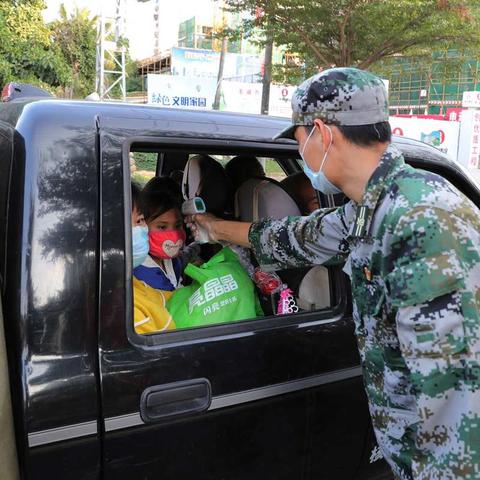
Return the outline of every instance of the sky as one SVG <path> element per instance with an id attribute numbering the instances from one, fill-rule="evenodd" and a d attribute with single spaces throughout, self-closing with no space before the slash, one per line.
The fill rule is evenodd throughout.
<path id="1" fill-rule="evenodd" d="M 153 9 L 154 1 L 150 0 L 144 3 L 140 3 L 135 0 L 126 0 L 127 18 L 127 36 L 130 42 L 130 54 L 136 60 L 153 55 Z M 202 15 L 211 10 L 212 0 L 160 0 L 160 14 L 161 24 L 160 35 L 161 49 L 168 49 L 175 45 L 178 34 L 178 26 L 180 22 L 197 15 Z M 94 16 L 99 14 L 102 5 L 107 11 L 114 12 L 115 0 L 46 0 L 47 8 L 44 13 L 45 22 L 57 18 L 60 5 L 64 3 L 68 11 L 72 11 L 77 6 L 81 8 L 88 8 Z"/>

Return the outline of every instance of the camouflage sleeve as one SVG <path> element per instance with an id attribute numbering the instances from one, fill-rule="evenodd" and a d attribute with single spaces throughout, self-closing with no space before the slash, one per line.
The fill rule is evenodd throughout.
<path id="1" fill-rule="evenodd" d="M 430 207 L 417 207 L 401 218 L 393 231 L 389 260 L 393 269 L 386 279 L 392 308 L 396 310 L 396 325 L 400 347 L 412 385 L 412 402 L 404 398 L 404 404 L 412 405 L 418 417 L 413 429 L 418 455 L 411 459 L 413 478 L 425 480 L 436 478 L 480 478 L 480 436 L 478 432 L 480 417 L 479 315 L 475 297 L 479 286 L 478 280 L 479 256 L 478 234 L 469 223 L 450 212 Z"/>
<path id="2" fill-rule="evenodd" d="M 339 263 L 345 259 L 349 252 L 349 247 L 347 239 L 349 228 L 354 217 L 354 208 L 351 201 L 344 206 L 332 209 L 319 209 L 307 217 L 288 217 L 280 220 L 266 219 L 252 225 L 249 235 L 249 239 L 254 253 L 259 263 L 262 267 L 270 270 L 314 265 Z"/>

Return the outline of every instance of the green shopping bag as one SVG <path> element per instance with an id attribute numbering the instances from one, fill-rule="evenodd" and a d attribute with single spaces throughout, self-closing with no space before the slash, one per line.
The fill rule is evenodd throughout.
<path id="1" fill-rule="evenodd" d="M 252 282 L 233 251 L 228 248 L 224 248 L 207 262 L 199 267 L 188 264 L 184 273 L 193 279 L 193 284 L 177 289 L 167 304 L 167 309 L 176 323 L 177 328 L 188 328 L 247 319 L 251 319 L 263 314 Z"/>

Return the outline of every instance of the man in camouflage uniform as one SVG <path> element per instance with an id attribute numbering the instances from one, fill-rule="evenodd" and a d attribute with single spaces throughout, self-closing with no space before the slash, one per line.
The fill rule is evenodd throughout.
<path id="1" fill-rule="evenodd" d="M 358 170 L 363 170 L 362 155 L 371 160 L 377 151 L 378 157 L 367 178 L 342 168 L 341 162 L 356 162 L 341 156 L 352 142 L 341 137 L 343 127 L 366 126 L 382 137 L 388 117 L 386 94 L 382 81 L 370 74 L 356 69 L 332 69 L 314 76 L 299 87 L 293 99 L 293 125 L 281 135 L 299 140 L 301 152 L 312 171 L 324 168 L 328 184 L 335 186 L 335 181 L 352 200 L 340 208 L 318 210 L 307 217 L 291 217 L 280 220 L 265 219 L 252 225 L 196 216 L 193 228 L 204 227 L 214 240 L 223 240 L 251 246 L 260 264 L 271 269 L 345 262 L 344 271 L 352 278 L 353 314 L 372 420 L 380 449 L 399 479 L 480 479 L 480 320 L 480 211 L 448 182 L 439 176 L 407 166 L 400 152 L 387 141 L 360 146 L 358 150 Z M 328 161 L 335 163 L 327 172 L 325 153 L 332 145 L 339 142 L 338 153 Z M 312 124 L 317 131 L 316 149 L 306 147 L 312 132 Z"/>

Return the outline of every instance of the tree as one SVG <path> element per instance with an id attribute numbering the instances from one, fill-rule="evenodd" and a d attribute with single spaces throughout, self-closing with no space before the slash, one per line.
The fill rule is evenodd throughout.
<path id="1" fill-rule="evenodd" d="M 143 80 L 142 76 L 138 73 L 138 69 L 137 62 L 131 58 L 127 50 L 126 61 L 126 72 L 127 76 L 126 85 L 127 92 L 138 92 L 142 91 L 143 87 Z"/>
<path id="2" fill-rule="evenodd" d="M 60 18 L 49 25 L 52 31 L 52 36 L 53 40 L 60 50 L 66 62 L 70 66 L 71 74 L 71 82 L 67 85 L 70 95 L 68 96 L 80 97 L 84 97 L 95 90 L 96 60 L 96 17 L 91 17 L 88 9 L 80 9 L 77 7 L 69 16 L 63 3 L 60 7 Z"/>
<path id="3" fill-rule="evenodd" d="M 480 45 L 479 12 L 478 2 L 468 2 L 463 0 L 244 0 L 225 0 L 228 10 L 250 12 L 250 18 L 244 21 L 242 30 L 239 34 L 248 35 L 267 28 L 277 46 L 285 46 L 288 52 L 295 53 L 299 61 L 283 67 L 280 73 L 284 80 L 297 81 L 321 69 L 337 66 L 356 66 L 360 68 L 369 68 L 385 60 L 401 55 L 430 55 L 434 52 L 457 48 L 474 50 Z"/>
<path id="4" fill-rule="evenodd" d="M 68 81 L 69 73 L 65 60 L 52 40 L 49 29 L 43 21 L 42 12 L 45 7 L 44 0 L 20 0 L 14 1 L 0 0 L 0 86 L 10 81 L 17 81 L 31 83 L 53 90 Z"/>

